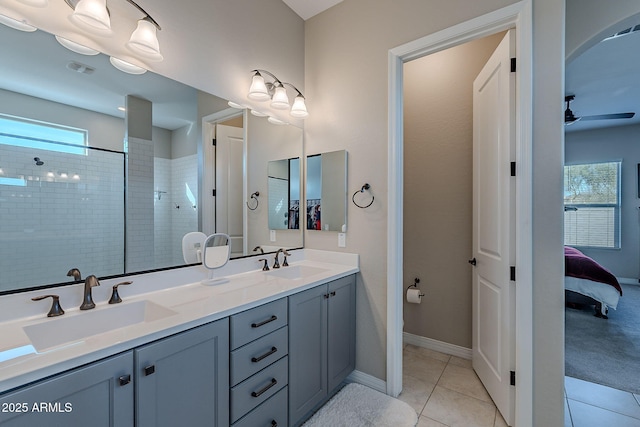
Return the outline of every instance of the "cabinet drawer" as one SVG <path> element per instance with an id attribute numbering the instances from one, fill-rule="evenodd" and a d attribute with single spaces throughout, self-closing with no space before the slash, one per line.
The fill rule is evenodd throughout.
<path id="1" fill-rule="evenodd" d="M 257 406 L 264 402 L 285 386 L 288 382 L 288 357 L 284 357 L 278 361 L 239 384 L 231 389 L 231 423 L 233 423 Z"/>
<path id="2" fill-rule="evenodd" d="M 233 351 L 231 354 L 231 386 L 235 385 L 266 367 L 277 360 L 288 354 L 288 327 L 286 326 Z"/>
<path id="3" fill-rule="evenodd" d="M 287 324 L 287 299 L 284 298 L 231 316 L 231 350 L 235 349 L 265 335 L 278 329 Z"/>
<path id="4" fill-rule="evenodd" d="M 232 427 L 254 427 L 258 426 L 263 427 L 288 427 L 287 417 L 288 419 L 288 387 L 286 386 L 278 392 L 272 397 L 260 405 L 251 412 L 236 422 Z"/>

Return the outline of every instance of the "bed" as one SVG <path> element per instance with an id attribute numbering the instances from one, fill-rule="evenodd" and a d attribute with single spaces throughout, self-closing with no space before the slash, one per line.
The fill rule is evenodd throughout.
<path id="1" fill-rule="evenodd" d="M 608 319 L 608 308 L 616 309 L 622 290 L 615 276 L 608 270 L 575 248 L 565 246 L 564 250 L 565 258 L 565 300 L 568 306 L 583 305 L 594 305 L 597 317 Z"/>

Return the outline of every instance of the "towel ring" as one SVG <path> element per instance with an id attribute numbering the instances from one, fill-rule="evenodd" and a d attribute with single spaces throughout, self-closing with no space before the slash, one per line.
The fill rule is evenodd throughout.
<path id="1" fill-rule="evenodd" d="M 257 190 L 256 192 L 252 193 L 250 197 L 250 198 L 255 200 L 255 206 L 253 207 L 250 206 L 248 200 L 246 203 L 247 207 L 251 210 L 256 210 L 259 204 L 259 202 L 258 198 L 260 194 Z"/>
<path id="2" fill-rule="evenodd" d="M 360 190 L 357 191 L 353 194 L 352 198 L 352 202 L 358 207 L 363 209 L 366 208 L 370 207 L 373 203 L 375 199 L 376 198 L 372 195 L 371 194 L 372 199 L 371 199 L 370 203 L 365 206 L 360 205 L 355 201 L 355 197 L 358 193 L 362 193 L 366 190 L 370 190 L 370 185 L 367 183 L 365 183 Z"/>

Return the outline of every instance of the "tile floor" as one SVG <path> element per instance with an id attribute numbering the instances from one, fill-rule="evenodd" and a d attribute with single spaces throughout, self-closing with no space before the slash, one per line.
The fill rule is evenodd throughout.
<path id="1" fill-rule="evenodd" d="M 419 417 L 418 427 L 503 427 L 507 425 L 480 381 L 471 367 L 471 361 L 408 344 L 404 346 L 403 359 L 403 391 L 399 397 L 415 409 Z M 568 377 L 565 382 L 565 427 L 640 427 L 640 396 Z"/>

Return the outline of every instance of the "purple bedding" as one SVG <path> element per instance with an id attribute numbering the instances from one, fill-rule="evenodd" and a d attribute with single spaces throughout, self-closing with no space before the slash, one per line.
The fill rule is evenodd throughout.
<path id="1" fill-rule="evenodd" d="M 622 295 L 622 290 L 615 276 L 610 271 L 603 267 L 594 260 L 573 247 L 564 246 L 565 262 L 565 275 L 568 276 L 590 280 L 611 285 Z"/>

